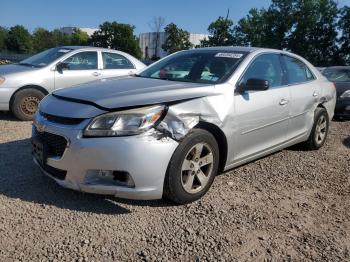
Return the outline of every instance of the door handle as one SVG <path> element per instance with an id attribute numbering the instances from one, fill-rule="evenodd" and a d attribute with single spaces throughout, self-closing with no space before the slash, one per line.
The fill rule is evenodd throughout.
<path id="1" fill-rule="evenodd" d="M 313 97 L 317 98 L 318 97 L 318 93 L 316 91 L 313 93 Z"/>
<path id="2" fill-rule="evenodd" d="M 102 74 L 98 72 L 93 72 L 92 75 L 98 77 L 96 76 L 100 76 Z"/>
<path id="3" fill-rule="evenodd" d="M 289 103 L 289 101 L 285 99 L 281 99 L 279 103 L 281 106 L 285 105 Z"/>

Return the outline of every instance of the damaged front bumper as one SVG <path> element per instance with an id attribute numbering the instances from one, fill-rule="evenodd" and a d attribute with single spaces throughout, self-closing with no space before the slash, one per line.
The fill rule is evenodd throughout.
<path id="1" fill-rule="evenodd" d="M 137 199 L 161 199 L 163 192 L 163 184 L 168 164 L 178 144 L 176 141 L 168 137 L 160 137 L 154 134 L 159 132 L 153 129 L 143 134 L 135 136 L 121 137 L 83 138 L 82 133 L 83 127 L 87 125 L 88 121 L 84 121 L 73 128 L 47 121 L 37 113 L 35 123 L 33 126 L 33 140 L 37 135 L 38 130 L 35 126 L 45 127 L 39 131 L 62 137 L 67 140 L 67 145 L 61 157 L 47 155 L 43 161 L 35 154 L 34 160 L 41 168 L 44 173 L 52 178 L 59 184 L 64 187 L 80 191 L 99 194 L 113 195 L 120 198 Z M 117 177 L 123 175 L 123 181 Z"/>

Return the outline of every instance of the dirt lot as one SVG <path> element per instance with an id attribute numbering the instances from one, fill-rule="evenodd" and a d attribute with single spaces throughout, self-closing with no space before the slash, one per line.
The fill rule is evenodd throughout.
<path id="1" fill-rule="evenodd" d="M 209 261 L 283 260 L 287 261 L 314 260 L 350 261 L 350 122 L 332 122 L 329 138 L 324 148 L 316 152 L 303 151 L 297 147 L 285 150 L 218 176 L 211 190 L 202 200 L 187 206 L 176 206 L 164 201 L 129 201 L 75 192 L 61 188 L 48 178 L 41 174 L 31 160 L 29 139 L 31 124 L 14 121 L 10 116 L 0 113 L 0 261 L 55 261 L 119 261 L 132 260 L 165 261 L 173 260 L 184 261 Z"/>

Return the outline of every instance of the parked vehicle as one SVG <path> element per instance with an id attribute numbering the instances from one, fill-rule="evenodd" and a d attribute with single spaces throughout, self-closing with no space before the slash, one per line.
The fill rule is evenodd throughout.
<path id="1" fill-rule="evenodd" d="M 334 82 L 336 87 L 337 95 L 337 99 L 335 111 L 335 117 L 342 119 L 350 119 L 350 66 L 339 66 L 337 67 L 331 67 L 324 69 L 323 73 L 328 79 L 330 81 Z"/>
<path id="2" fill-rule="evenodd" d="M 104 78 L 132 74 L 145 67 L 143 63 L 126 53 L 109 49 L 96 48 L 92 47 L 64 46 L 65 47 L 52 48 L 28 58 L 16 64 L 4 65 L 0 65 L 0 111 L 11 111 L 19 120 L 32 120 L 41 99 L 46 95 L 55 90 Z"/>
<path id="3" fill-rule="evenodd" d="M 108 79 L 54 92 L 43 100 L 35 116 L 32 139 L 34 160 L 44 172 L 64 187 L 92 193 L 109 194 L 122 198 L 141 199 L 158 199 L 165 196 L 178 203 L 188 203 L 202 197 L 209 189 L 217 173 L 230 169 L 297 143 L 303 143 L 308 149 L 319 149 L 325 143 L 329 126 L 329 121 L 333 116 L 336 98 L 334 85 L 306 60 L 296 55 L 283 51 L 266 49 L 229 47 L 215 47 L 182 51 L 167 57 L 148 67 L 137 75 L 114 79 Z"/>
<path id="4" fill-rule="evenodd" d="M 322 73 L 326 68 L 327 67 L 316 67 L 317 70 Z"/>

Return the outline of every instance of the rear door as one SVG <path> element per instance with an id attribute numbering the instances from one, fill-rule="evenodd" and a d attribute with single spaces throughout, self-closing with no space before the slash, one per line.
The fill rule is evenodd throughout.
<path id="1" fill-rule="evenodd" d="M 313 124 L 314 115 L 314 111 L 317 106 L 322 95 L 321 85 L 318 87 L 316 79 L 304 62 L 303 62 L 297 58 L 286 55 L 282 55 L 287 75 L 287 80 L 291 96 L 290 109 L 290 121 L 288 131 L 288 139 L 292 139 L 304 135 L 309 132 Z"/>
<path id="2" fill-rule="evenodd" d="M 235 147 L 235 161 L 241 160 L 269 149 L 286 141 L 286 134 L 288 129 L 289 107 L 290 96 L 288 88 L 285 84 L 285 79 L 281 64 L 281 58 L 279 53 L 272 53 L 270 54 L 262 54 L 255 58 L 247 68 L 245 72 L 239 81 L 238 85 L 246 83 L 247 80 L 254 78 L 269 81 L 270 89 L 263 91 L 245 91 L 242 93 L 235 93 L 235 116 L 238 132 L 234 143 Z"/>
<path id="3" fill-rule="evenodd" d="M 134 64 L 128 59 L 122 55 L 117 53 L 109 52 L 102 52 L 102 67 L 103 65 L 102 76 L 103 78 L 107 78 L 119 76 L 130 75 L 136 73 L 136 69 Z"/>
<path id="4" fill-rule="evenodd" d="M 63 88 L 72 86 L 93 81 L 101 78 L 101 70 L 98 70 L 98 55 L 96 51 L 84 51 L 82 52 L 76 53 L 62 61 L 60 63 L 63 69 L 60 70 L 56 68 L 55 73 L 55 89 Z"/>

